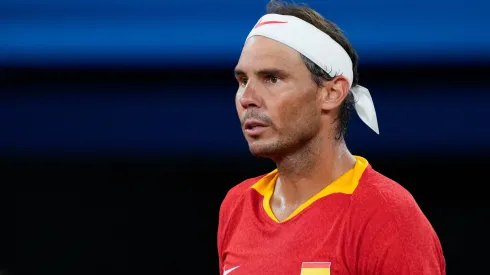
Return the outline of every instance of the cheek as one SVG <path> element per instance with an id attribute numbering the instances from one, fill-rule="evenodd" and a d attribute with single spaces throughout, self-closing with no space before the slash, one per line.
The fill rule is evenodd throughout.
<path id="1" fill-rule="evenodd" d="M 302 106 L 296 101 L 292 101 L 288 102 L 284 102 L 284 104 L 277 105 L 274 109 L 277 110 L 276 118 L 277 120 L 278 128 L 289 129 L 294 128 L 297 123 L 302 118 L 301 112 Z"/>
<path id="2" fill-rule="evenodd" d="M 315 121 L 317 116 L 318 116 L 317 111 L 316 102 L 314 98 L 298 98 L 298 99 L 291 101 L 286 104 L 277 107 L 278 112 L 280 120 L 280 128 L 286 128 L 292 131 L 302 131 L 302 126 L 309 125 Z"/>

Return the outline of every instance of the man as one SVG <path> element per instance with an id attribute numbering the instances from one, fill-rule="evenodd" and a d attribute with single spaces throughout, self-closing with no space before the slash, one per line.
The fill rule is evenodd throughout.
<path id="1" fill-rule="evenodd" d="M 439 240 L 431 225 L 409 193 L 403 187 L 374 170 L 365 158 L 351 155 L 343 138 L 347 127 L 349 107 L 353 105 L 361 119 L 377 133 L 378 129 L 373 103 L 367 89 L 358 85 L 357 56 L 351 45 L 336 26 L 308 7 L 271 2 L 268 6 L 268 13 L 259 20 L 248 36 L 235 71 L 239 86 L 236 96 L 236 106 L 246 140 L 253 155 L 272 159 L 278 168 L 268 174 L 246 180 L 231 189 L 223 201 L 220 209 L 218 237 L 219 268 L 222 275 L 262 274 L 267 275 L 319 274 L 396 275 L 445 274 L 445 262 Z"/>

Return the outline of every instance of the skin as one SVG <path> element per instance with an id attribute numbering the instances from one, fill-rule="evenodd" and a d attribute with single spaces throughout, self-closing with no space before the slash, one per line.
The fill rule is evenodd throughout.
<path id="1" fill-rule="evenodd" d="M 344 140 L 335 140 L 336 119 L 340 105 L 349 92 L 349 83 L 344 77 L 338 76 L 319 87 L 313 81 L 310 73 L 298 52 L 283 44 L 265 37 L 255 36 L 246 42 L 235 70 L 235 75 L 240 87 L 236 95 L 236 107 L 250 151 L 254 156 L 272 159 L 276 163 L 279 174 L 270 203 L 272 211 L 279 221 L 285 220 L 297 208 L 332 182 L 353 167 L 356 160 L 348 150 Z M 245 131 L 244 123 L 251 119 L 259 120 L 267 125 L 262 133 L 252 136 Z"/>

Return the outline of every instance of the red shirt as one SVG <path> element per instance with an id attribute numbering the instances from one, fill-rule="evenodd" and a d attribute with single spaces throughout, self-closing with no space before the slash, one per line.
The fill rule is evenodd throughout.
<path id="1" fill-rule="evenodd" d="M 300 207 L 285 220 L 280 223 L 274 216 L 269 203 L 278 174 L 277 169 L 266 175 L 246 180 L 232 188 L 223 200 L 220 210 L 218 234 L 218 246 L 220 274 L 225 275 L 290 275 L 336 275 L 340 274 L 363 275 L 438 275 L 445 274 L 445 262 L 439 240 L 433 228 L 409 192 L 397 183 L 375 171 L 363 157 L 357 157 L 355 167 L 330 184 Z"/>

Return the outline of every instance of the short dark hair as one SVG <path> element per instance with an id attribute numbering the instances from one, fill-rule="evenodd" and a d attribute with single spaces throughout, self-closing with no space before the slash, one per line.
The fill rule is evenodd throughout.
<path id="1" fill-rule="evenodd" d="M 358 65 L 358 56 L 355 50 L 343 33 L 341 29 L 334 23 L 326 19 L 320 14 L 308 6 L 303 5 L 289 4 L 275 0 L 271 0 L 267 5 L 267 14 L 277 14 L 293 16 L 303 20 L 309 23 L 322 31 L 331 37 L 335 41 L 342 46 L 352 60 L 353 79 L 352 86 L 357 85 L 359 80 L 357 69 Z M 348 95 L 341 105 L 338 116 L 335 121 L 338 121 L 338 125 L 336 139 L 340 140 L 344 138 L 346 134 L 350 118 L 350 114 L 355 102 L 353 95 L 350 91 Z M 324 81 L 328 81 L 333 79 L 336 75 L 331 75 L 318 66 L 305 56 L 301 54 L 306 66 L 311 73 L 313 81 L 320 87 Z"/>

